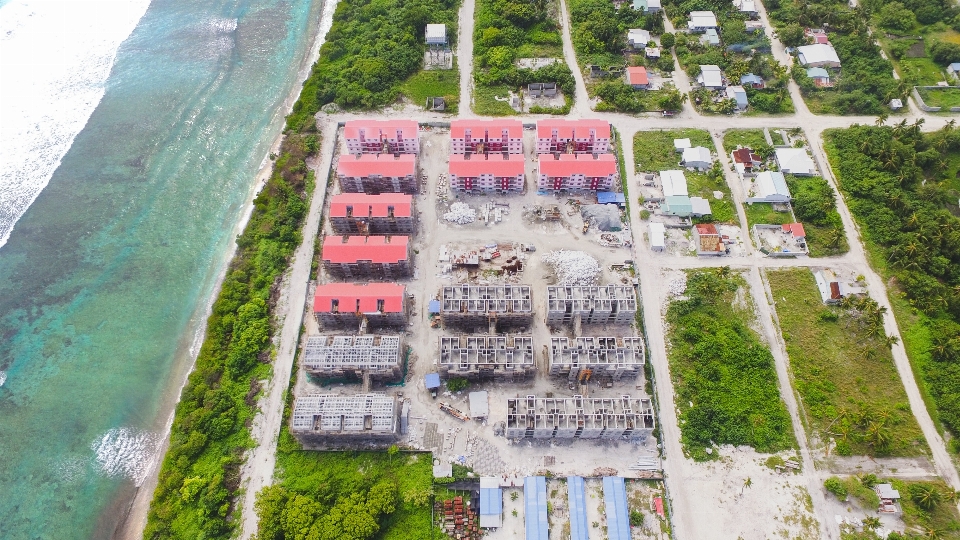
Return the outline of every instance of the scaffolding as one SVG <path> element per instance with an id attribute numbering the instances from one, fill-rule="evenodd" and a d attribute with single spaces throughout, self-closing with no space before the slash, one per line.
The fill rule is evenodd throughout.
<path id="1" fill-rule="evenodd" d="M 617 381 L 625 377 L 634 379 L 640 375 L 645 361 L 644 350 L 644 340 L 640 337 L 577 337 L 572 341 L 566 337 L 552 337 L 549 352 L 549 373 L 553 376 L 566 376 L 571 380 L 577 380 L 588 371 L 593 378 L 610 379 Z"/>
<path id="2" fill-rule="evenodd" d="M 530 438 L 535 439 L 632 439 L 645 440 L 654 429 L 654 414 L 650 399 L 622 395 L 618 398 L 592 398 L 579 395 L 563 398 L 541 398 L 534 395 L 528 395 L 523 398 L 508 398 L 507 406 L 506 437 L 512 439 Z"/>
<path id="3" fill-rule="evenodd" d="M 470 379 L 500 379 L 513 380 L 525 378 L 533 375 L 535 371 L 535 363 L 532 337 L 528 335 L 504 336 L 482 335 L 480 336 L 444 336 L 439 338 L 440 348 L 439 370 L 444 377 L 462 377 Z"/>
<path id="4" fill-rule="evenodd" d="M 398 402 L 396 398 L 382 393 L 369 393 L 347 396 L 332 394 L 317 394 L 298 397 L 295 401 L 292 419 L 292 432 L 304 444 L 321 444 L 339 441 L 365 441 L 392 440 L 398 435 Z"/>
<path id="5" fill-rule="evenodd" d="M 440 316 L 444 326 L 455 326 L 468 327 L 487 326 L 500 328 L 529 326 L 532 321 L 532 294 L 530 285 L 504 285 L 480 286 L 461 284 L 442 287 Z"/>
<path id="6" fill-rule="evenodd" d="M 580 324 L 630 324 L 634 322 L 637 310 L 637 298 L 635 289 L 630 285 L 610 285 L 600 286 L 547 286 L 548 303 L 547 324 L 554 326 L 576 324 L 578 318 Z"/>
<path id="7" fill-rule="evenodd" d="M 358 336 L 340 335 L 338 336 L 309 336 L 304 347 L 302 364 L 307 373 L 325 378 L 360 377 L 364 375 L 383 380 L 397 380 L 401 373 L 401 337 L 392 335 L 362 335 Z"/>

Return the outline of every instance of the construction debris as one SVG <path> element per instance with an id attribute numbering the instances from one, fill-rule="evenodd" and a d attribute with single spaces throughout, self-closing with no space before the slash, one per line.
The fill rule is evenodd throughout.
<path id="1" fill-rule="evenodd" d="M 450 205 L 450 211 L 444 214 L 443 216 L 446 221 L 456 223 L 462 225 L 472 223 L 476 220 L 476 211 L 466 203 L 456 202 Z"/>
<path id="2" fill-rule="evenodd" d="M 685 274 L 680 277 L 669 282 L 668 287 L 669 292 L 674 296 L 680 296 L 685 292 L 687 284 L 686 276 Z"/>
<path id="3" fill-rule="evenodd" d="M 543 261 L 552 267 L 561 285 L 592 285 L 596 283 L 601 271 L 598 261 L 593 257 L 582 251 L 559 250 L 551 252 L 544 257 Z"/>

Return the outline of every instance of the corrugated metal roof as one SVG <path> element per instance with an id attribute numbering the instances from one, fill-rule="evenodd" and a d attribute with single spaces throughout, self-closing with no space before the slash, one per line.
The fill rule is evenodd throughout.
<path id="1" fill-rule="evenodd" d="M 405 289 L 403 285 L 384 283 L 353 284 L 343 283 L 333 283 L 318 286 L 315 294 L 314 311 L 318 313 L 331 313 L 334 299 L 338 302 L 338 312 L 343 313 L 359 312 L 364 313 L 373 313 L 378 311 L 378 302 L 383 300 L 382 313 L 398 313 L 403 311 L 403 297 Z"/>
<path id="2" fill-rule="evenodd" d="M 479 512 L 481 516 L 486 515 L 500 515 L 502 512 L 503 497 L 501 488 L 481 488 L 479 491 L 480 495 L 479 504 Z"/>
<path id="3" fill-rule="evenodd" d="M 607 522 L 607 535 L 609 540 L 630 540 L 631 536 L 624 477 L 603 477 L 603 486 L 604 500 Z"/>
<path id="4" fill-rule="evenodd" d="M 526 540 L 548 540 L 549 527 L 548 522 L 545 477 L 540 476 L 534 477 L 525 477 L 524 484 L 525 522 Z"/>
<path id="5" fill-rule="evenodd" d="M 622 204 L 626 202 L 625 197 L 623 193 L 611 192 L 597 192 L 598 204 Z"/>
<path id="6" fill-rule="evenodd" d="M 439 388 L 441 383 L 440 378 L 438 373 L 430 373 L 425 375 L 425 385 L 427 389 Z"/>
<path id="7" fill-rule="evenodd" d="M 634 85 L 647 85 L 649 81 L 646 68 L 642 66 L 636 67 L 627 67 L 627 75 L 629 84 Z"/>
<path id="8" fill-rule="evenodd" d="M 335 264 L 346 263 L 355 263 L 362 260 L 374 263 L 390 263 L 395 264 L 408 259 L 408 236 L 325 236 L 323 244 L 322 257 L 324 261 Z"/>
<path id="9" fill-rule="evenodd" d="M 583 478 L 578 476 L 571 476 L 567 478 L 568 494 L 568 501 L 570 512 L 570 528 L 571 540 L 589 540 L 588 522 L 585 498 L 585 483 Z"/>

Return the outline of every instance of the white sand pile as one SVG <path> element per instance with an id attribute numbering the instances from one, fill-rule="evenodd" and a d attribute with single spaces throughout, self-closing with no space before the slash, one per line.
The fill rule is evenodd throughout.
<path id="1" fill-rule="evenodd" d="M 560 284 L 567 285 L 592 285 L 596 283 L 600 273 L 600 265 L 596 259 L 584 252 L 578 251 L 559 250 L 547 254 L 543 260 L 553 268 Z"/>
<path id="2" fill-rule="evenodd" d="M 476 220 L 476 211 L 467 204 L 460 202 L 456 202 L 450 205 L 450 211 L 444 214 L 443 217 L 446 221 L 456 223 L 461 225 L 471 223 Z"/>

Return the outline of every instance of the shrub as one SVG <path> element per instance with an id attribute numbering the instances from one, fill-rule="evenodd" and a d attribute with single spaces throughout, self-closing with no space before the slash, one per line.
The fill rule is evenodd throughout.
<path id="1" fill-rule="evenodd" d="M 636 510 L 631 510 L 629 515 L 630 525 L 633 527 L 638 527 L 643 524 L 644 516 L 642 513 Z"/>
<path id="2" fill-rule="evenodd" d="M 824 487 L 831 493 L 835 495 L 838 499 L 842 501 L 846 499 L 848 495 L 848 491 L 842 480 L 837 477 L 830 477 L 824 481 Z"/>
<path id="3" fill-rule="evenodd" d="M 960 62 L 960 44 L 957 44 L 949 42 L 935 41 L 930 46 L 930 54 L 934 61 L 944 66 L 955 62 Z"/>
<path id="4" fill-rule="evenodd" d="M 447 381 L 446 385 L 449 391 L 454 392 L 458 392 L 467 388 L 471 384 L 468 380 L 464 378 L 452 378 Z"/>

